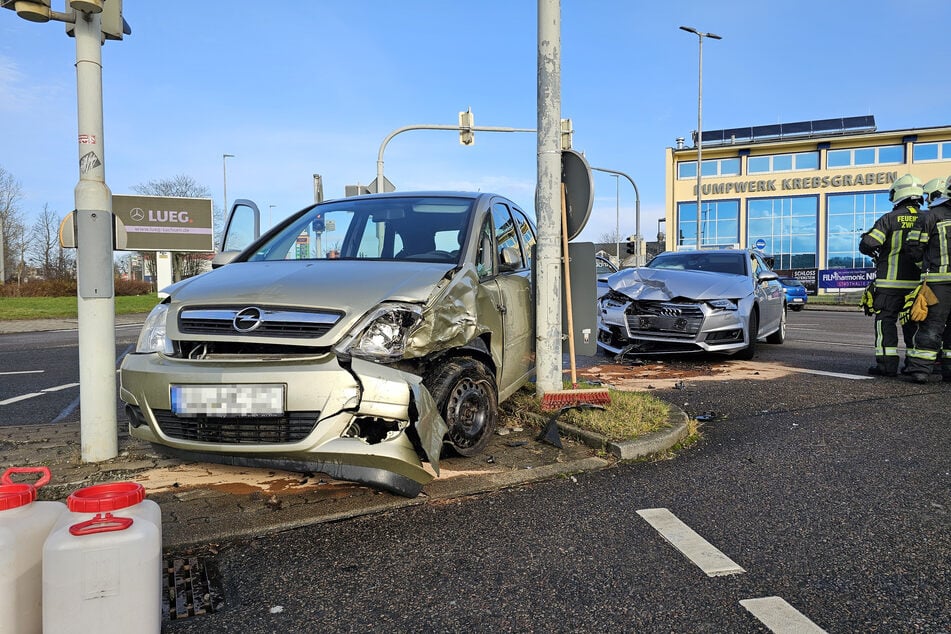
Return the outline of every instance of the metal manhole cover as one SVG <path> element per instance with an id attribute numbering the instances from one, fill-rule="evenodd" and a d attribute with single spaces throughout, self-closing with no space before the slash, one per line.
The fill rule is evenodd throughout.
<path id="1" fill-rule="evenodd" d="M 171 557 L 164 559 L 163 616 L 164 620 L 180 620 L 203 614 L 210 614 L 220 611 L 224 604 L 219 574 L 215 565 L 205 558 L 190 556 L 188 557 Z"/>

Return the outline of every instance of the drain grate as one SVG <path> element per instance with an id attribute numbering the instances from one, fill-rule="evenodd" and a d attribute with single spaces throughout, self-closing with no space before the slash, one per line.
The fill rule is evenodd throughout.
<path id="1" fill-rule="evenodd" d="M 205 558 L 190 556 L 188 557 L 169 557 L 164 560 L 163 615 L 165 620 L 180 620 L 204 614 L 210 614 L 220 611 L 224 604 L 219 576 L 216 567 Z"/>

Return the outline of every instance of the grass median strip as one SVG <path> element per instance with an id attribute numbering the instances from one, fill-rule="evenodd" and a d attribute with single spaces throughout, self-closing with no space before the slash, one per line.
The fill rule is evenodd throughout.
<path id="1" fill-rule="evenodd" d="M 0 297 L 0 320 L 19 320 L 57 318 L 77 318 L 77 299 L 74 295 L 70 297 Z M 156 294 L 124 296 L 115 296 L 115 314 L 148 313 L 159 301 Z"/>

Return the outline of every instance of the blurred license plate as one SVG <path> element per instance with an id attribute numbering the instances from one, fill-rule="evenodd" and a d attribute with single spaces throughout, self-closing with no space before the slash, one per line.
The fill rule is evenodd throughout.
<path id="1" fill-rule="evenodd" d="M 171 410 L 178 415 L 203 415 L 215 417 L 236 416 L 275 416 L 284 414 L 284 398 L 285 386 L 272 384 L 226 384 L 222 385 L 171 385 Z"/>

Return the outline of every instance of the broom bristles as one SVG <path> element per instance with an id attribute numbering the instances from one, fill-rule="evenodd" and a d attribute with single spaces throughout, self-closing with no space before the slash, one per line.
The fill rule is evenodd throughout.
<path id="1" fill-rule="evenodd" d="M 606 389 L 596 389 L 573 389 L 549 392 L 545 393 L 542 398 L 541 409 L 545 411 L 552 411 L 579 404 L 606 405 L 611 403 L 610 392 Z"/>

